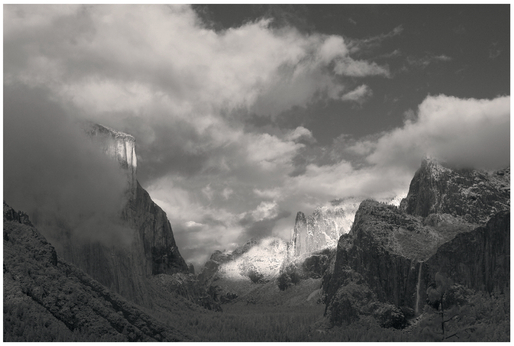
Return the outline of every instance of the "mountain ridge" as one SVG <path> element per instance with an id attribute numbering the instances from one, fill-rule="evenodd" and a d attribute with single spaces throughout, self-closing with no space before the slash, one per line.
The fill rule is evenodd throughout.
<path id="1" fill-rule="evenodd" d="M 427 297 L 427 289 L 436 283 L 436 274 L 451 277 L 454 282 L 473 289 L 483 290 L 488 277 L 494 277 L 501 281 L 495 287 L 502 292 L 509 286 L 508 271 L 509 246 L 499 244 L 509 244 L 510 220 L 510 196 L 504 192 L 510 183 L 510 169 L 500 170 L 504 174 L 489 174 L 478 171 L 462 170 L 454 171 L 431 160 L 425 160 L 413 178 L 408 195 L 398 208 L 371 200 L 362 202 L 356 214 L 354 223 L 350 232 L 339 239 L 333 272 L 325 275 L 323 283 L 326 307 L 326 317 L 334 326 L 348 323 L 370 314 L 369 305 L 374 301 L 392 304 L 397 310 L 395 326 L 399 328 L 405 325 L 406 315 L 418 314 Z M 350 290 L 351 284 L 364 285 L 377 299 L 368 299 L 368 305 L 359 303 L 359 289 Z M 470 189 L 483 189 L 486 200 L 493 202 L 485 206 L 468 197 Z M 354 317 L 347 317 L 339 312 L 342 305 L 354 311 Z M 469 212 L 476 212 L 477 217 L 469 217 Z M 435 210 L 443 213 L 426 213 Z M 492 250 L 492 243 L 499 245 Z M 476 253 L 468 255 L 472 248 Z M 485 223 L 483 219 L 492 214 Z M 440 191 L 449 191 L 446 196 Z M 490 273 L 493 269 L 500 272 Z"/>
<path id="2" fill-rule="evenodd" d="M 195 339 L 156 320 L 120 296 L 111 292 L 77 267 L 62 260 L 53 247 L 37 229 L 33 227 L 24 213 L 15 211 L 4 202 L 4 277 L 4 341 L 28 340 L 33 341 L 68 341 L 74 339 L 78 341 L 173 341 L 193 340 Z M 16 329 L 16 325 L 22 325 L 25 331 L 31 331 L 31 335 L 20 335 Z"/>

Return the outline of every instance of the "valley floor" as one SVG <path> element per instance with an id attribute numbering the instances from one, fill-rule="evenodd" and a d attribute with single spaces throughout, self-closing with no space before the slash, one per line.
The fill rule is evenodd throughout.
<path id="1" fill-rule="evenodd" d="M 325 307 L 322 303 L 311 306 L 294 306 L 247 304 L 243 302 L 223 304 L 223 312 L 198 311 L 167 318 L 174 327 L 196 336 L 202 341 L 217 342 L 282 342 L 286 341 L 297 342 L 339 342 L 344 341 L 357 342 L 361 341 L 368 342 L 387 341 L 401 342 L 430 341 L 468 341 L 510 341 L 510 297 L 505 295 L 490 297 L 482 292 L 471 295 L 466 303 L 447 312 L 445 319 L 452 319 L 445 326 L 445 334 L 441 332 L 441 318 L 438 312 L 427 306 L 421 317 L 411 319 L 412 325 L 402 330 L 381 328 L 372 318 L 363 318 L 358 322 L 345 326 L 328 328 L 323 317 Z"/>

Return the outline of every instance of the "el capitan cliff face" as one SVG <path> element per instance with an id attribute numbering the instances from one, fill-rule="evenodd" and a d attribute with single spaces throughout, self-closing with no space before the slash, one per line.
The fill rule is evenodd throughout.
<path id="1" fill-rule="evenodd" d="M 151 305 L 147 282 L 150 277 L 159 274 L 188 273 L 188 268 L 177 247 L 170 223 L 165 212 L 153 202 L 149 195 L 140 185 L 137 180 L 137 160 L 135 150 L 135 139 L 130 135 L 122 133 L 101 125 L 94 124 L 87 132 L 93 140 L 101 143 L 102 148 L 107 155 L 118 161 L 120 167 L 126 174 L 126 189 L 124 205 L 116 222 L 117 232 L 126 241 L 109 243 L 93 240 L 89 241 L 79 240 L 70 235 L 60 242 L 57 247 L 64 259 L 76 265 L 107 287 L 127 298 L 141 304 Z"/>
<path id="2" fill-rule="evenodd" d="M 112 158 L 117 160 L 122 170 L 126 173 L 128 186 L 126 191 L 131 194 L 130 197 L 134 199 L 137 186 L 137 166 L 136 145 L 136 141 L 134 137 L 126 133 L 120 132 L 99 124 L 91 124 L 86 133 L 95 141 L 100 143 L 105 154 Z"/>

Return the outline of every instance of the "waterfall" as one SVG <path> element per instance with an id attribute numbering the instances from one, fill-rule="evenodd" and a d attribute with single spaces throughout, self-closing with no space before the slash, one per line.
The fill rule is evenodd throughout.
<path id="1" fill-rule="evenodd" d="M 417 284 L 416 293 L 415 314 L 416 315 L 418 315 L 419 311 L 419 303 L 421 283 L 422 266 L 422 262 L 419 262 L 418 280 Z"/>

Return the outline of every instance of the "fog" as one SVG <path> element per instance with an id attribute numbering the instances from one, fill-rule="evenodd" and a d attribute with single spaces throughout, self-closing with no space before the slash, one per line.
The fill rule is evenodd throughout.
<path id="1" fill-rule="evenodd" d="M 130 241 L 130 237 L 124 234 L 124 229 L 119 223 L 119 214 L 124 202 L 124 192 L 126 188 L 126 178 L 116 161 L 104 154 L 101 147 L 85 134 L 80 118 L 72 118 L 67 114 L 67 110 L 50 100 L 48 92 L 42 88 L 32 88 L 25 86 L 4 85 L 4 200 L 15 209 L 28 213 L 32 221 L 46 236 L 51 238 L 60 236 L 55 232 L 68 231 L 77 239 L 97 240 L 106 243 Z"/>

